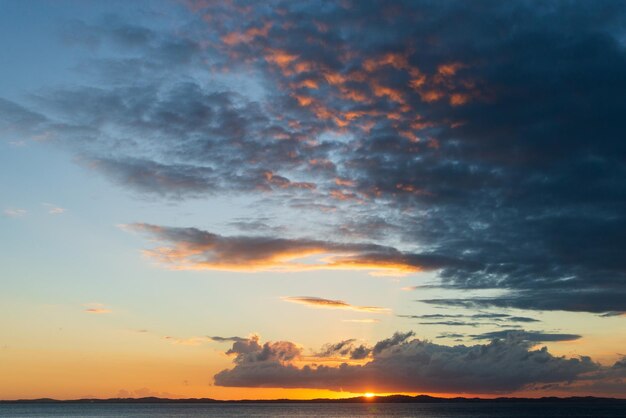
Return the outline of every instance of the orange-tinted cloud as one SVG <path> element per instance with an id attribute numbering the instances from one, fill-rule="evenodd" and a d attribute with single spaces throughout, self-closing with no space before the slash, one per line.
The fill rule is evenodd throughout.
<path id="1" fill-rule="evenodd" d="M 351 201 L 349 200 L 360 202 L 363 200 L 357 196 L 355 193 L 343 191 L 341 190 L 335 189 L 330 191 L 329 195 L 333 198 L 340 201 Z"/>
<path id="2" fill-rule="evenodd" d="M 450 97 L 449 101 L 451 105 L 456 106 L 462 105 L 467 103 L 470 99 L 470 96 L 467 94 L 459 93 L 455 93 L 450 96 Z"/>
<path id="3" fill-rule="evenodd" d="M 427 91 L 423 91 L 419 92 L 421 99 L 426 102 L 432 102 L 437 101 L 441 99 L 445 96 L 445 92 L 438 90 L 425 90 Z"/>
<path id="4" fill-rule="evenodd" d="M 266 61 L 274 64 L 284 70 L 294 61 L 298 58 L 298 56 L 281 50 L 271 49 L 267 51 L 265 57 Z"/>
<path id="5" fill-rule="evenodd" d="M 308 106 L 312 104 L 314 100 L 313 97 L 294 94 L 293 97 L 297 100 L 299 105 L 304 107 Z"/>
<path id="6" fill-rule="evenodd" d="M 409 69 L 410 67 L 406 55 L 398 53 L 388 53 L 379 57 L 366 59 L 363 63 L 363 66 L 366 70 L 371 72 L 376 70 L 379 68 L 387 65 L 397 69 Z"/>
<path id="7" fill-rule="evenodd" d="M 378 81 L 374 80 L 371 85 L 371 88 L 375 96 L 380 97 L 386 97 L 390 100 L 401 104 L 405 103 L 403 92 L 397 89 L 387 86 L 382 85 Z"/>
<path id="8" fill-rule="evenodd" d="M 277 175 L 270 171 L 265 171 L 263 174 L 265 180 L 267 184 L 280 188 L 285 189 L 291 188 L 296 189 L 304 189 L 309 190 L 317 188 L 314 183 L 306 182 L 293 182 L 287 178 L 282 176 Z"/>
<path id="9" fill-rule="evenodd" d="M 353 187 L 355 186 L 355 182 L 351 180 L 343 178 L 338 177 L 334 179 L 335 184 L 339 186 L 348 187 Z"/>
<path id="10" fill-rule="evenodd" d="M 451 62 L 453 63 L 448 63 L 439 65 L 437 70 L 440 75 L 449 77 L 455 75 L 459 69 L 463 68 L 466 66 L 462 63 L 458 62 Z"/>
<path id="11" fill-rule="evenodd" d="M 336 72 L 324 72 L 324 77 L 327 81 L 329 84 L 334 85 L 343 84 L 346 80 L 346 76 L 340 73 Z"/>
<path id="12" fill-rule="evenodd" d="M 243 32 L 232 32 L 227 34 L 222 37 L 222 40 L 226 45 L 231 46 L 242 43 L 246 43 L 251 41 L 257 37 L 267 37 L 269 31 L 272 25 L 272 24 L 268 22 L 261 27 L 253 27 Z"/>
<path id="13" fill-rule="evenodd" d="M 427 192 L 423 190 L 418 188 L 411 184 L 398 183 L 396 186 L 397 189 L 404 192 L 418 195 L 423 194 L 428 194 Z"/>
<path id="14" fill-rule="evenodd" d="M 297 84 L 297 87 L 312 89 L 318 89 L 319 87 L 318 82 L 312 79 L 306 79 Z"/>
<path id="15" fill-rule="evenodd" d="M 352 305 L 341 300 L 333 300 L 316 297 L 302 296 L 295 297 L 284 297 L 283 300 L 290 302 L 302 304 L 316 308 L 338 309 L 351 310 L 360 312 L 377 313 L 388 313 L 390 310 L 386 308 L 371 306 L 360 306 Z"/>
<path id="16" fill-rule="evenodd" d="M 372 244 L 356 243 L 339 243 L 328 241 L 251 236 L 223 236 L 194 228 L 184 228 L 164 227 L 147 224 L 122 225 L 124 229 L 140 232 L 150 235 L 160 245 L 145 251 L 145 255 L 172 269 L 242 271 L 304 271 L 325 269 L 346 270 L 363 270 L 379 274 L 401 275 L 421 271 L 436 270 L 448 266 L 459 265 L 459 261 L 432 254 L 418 254 L 404 253 L 394 248 Z"/>

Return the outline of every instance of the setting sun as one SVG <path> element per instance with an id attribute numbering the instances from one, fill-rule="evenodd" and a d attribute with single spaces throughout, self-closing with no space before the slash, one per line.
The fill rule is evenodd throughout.
<path id="1" fill-rule="evenodd" d="M 377 395 L 374 393 L 368 393 L 370 392 L 366 393 L 365 392 L 364 397 L 369 398 L 373 398 Z"/>

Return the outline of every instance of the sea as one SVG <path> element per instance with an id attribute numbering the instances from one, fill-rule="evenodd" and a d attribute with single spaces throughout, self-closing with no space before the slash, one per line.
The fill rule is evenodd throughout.
<path id="1" fill-rule="evenodd" d="M 284 403 L 242 404 L 238 403 L 206 404 L 0 404 L 0 417 L 35 417 L 131 418 L 146 417 L 155 418 L 174 417 L 178 418 L 217 417 L 396 417 L 451 418 L 465 417 L 480 418 L 537 418 L 559 417 L 576 418 L 580 417 L 597 418 L 626 418 L 626 402 L 541 402 L 514 402 L 500 403 L 496 402 L 466 403 L 413 403 L 409 404 L 395 403 L 358 403 L 354 404 L 320 403 Z"/>

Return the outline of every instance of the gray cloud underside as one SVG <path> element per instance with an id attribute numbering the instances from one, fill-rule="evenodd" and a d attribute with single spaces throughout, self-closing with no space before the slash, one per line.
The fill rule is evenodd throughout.
<path id="1" fill-rule="evenodd" d="M 578 340 L 583 336 L 574 334 L 552 333 L 540 331 L 507 330 L 498 331 L 488 332 L 476 335 L 472 335 L 471 337 L 477 340 L 484 340 L 505 339 L 508 337 L 512 337 L 526 341 L 533 342 L 545 342 L 568 341 Z"/>
<path id="2" fill-rule="evenodd" d="M 602 367 L 587 357 L 571 358 L 552 356 L 546 348 L 532 349 L 535 333 L 506 334 L 504 339 L 496 339 L 487 344 L 447 346 L 411 338 L 413 333 L 398 334 L 369 348 L 371 353 L 367 363 L 360 365 L 343 364 L 337 367 L 319 366 L 296 367 L 291 361 L 300 357 L 301 349 L 291 342 L 269 342 L 261 345 L 256 337 L 245 343 L 236 342 L 228 353 L 234 355 L 234 368 L 221 371 L 215 377 L 215 384 L 221 386 L 252 387 L 315 388 L 361 392 L 373 388 L 378 391 L 415 391 L 471 393 L 506 393 L 539 384 L 557 384 L 587 379 L 587 375 L 596 373 L 596 379 L 606 376 L 608 371 L 616 375 L 620 362 L 611 368 Z M 336 344 L 328 344 L 320 354 L 326 356 L 341 355 L 354 357 L 355 340 L 347 340 Z M 523 340 L 528 336 L 532 341 Z"/>
<path id="3" fill-rule="evenodd" d="M 170 33 L 110 18 L 97 24 L 70 22 L 63 30 L 63 40 L 74 47 L 108 45 L 125 53 L 86 62 L 99 84 L 47 90 L 19 104 L 0 99 L 0 132 L 8 138 L 45 138 L 80 155 L 81 162 L 135 192 L 171 198 L 201 197 L 217 193 L 243 194 L 280 193 L 288 208 L 337 211 L 331 228 L 359 241 L 402 244 L 408 253 L 415 249 L 462 263 L 435 263 L 443 286 L 459 289 L 497 288 L 511 291 L 502 297 L 428 300 L 445 305 L 626 313 L 626 126 L 622 121 L 626 105 L 619 92 L 626 90 L 626 57 L 623 40 L 626 7 L 620 1 L 531 3 L 527 2 L 400 2 L 354 1 L 330 2 L 323 8 L 307 2 L 277 1 L 270 7 L 252 2 L 244 14 L 229 3 L 199 4 L 184 31 Z M 258 90 L 247 95 L 231 91 L 237 82 L 207 82 L 207 73 L 227 69 L 236 75 L 244 63 L 258 75 Z M 252 248 L 244 258 L 253 259 L 259 251 Z M 201 17 L 213 17 L 209 25 Z"/>

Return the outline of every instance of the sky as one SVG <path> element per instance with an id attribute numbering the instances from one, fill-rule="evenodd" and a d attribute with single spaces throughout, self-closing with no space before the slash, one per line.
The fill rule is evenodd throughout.
<path id="1" fill-rule="evenodd" d="M 0 0 L 0 383 L 0 399 L 114 397 L 306 398 L 398 393 L 449 396 L 623 396 L 626 391 L 626 112 L 626 4 L 618 1 L 263 1 L 156 0 L 150 1 Z"/>

